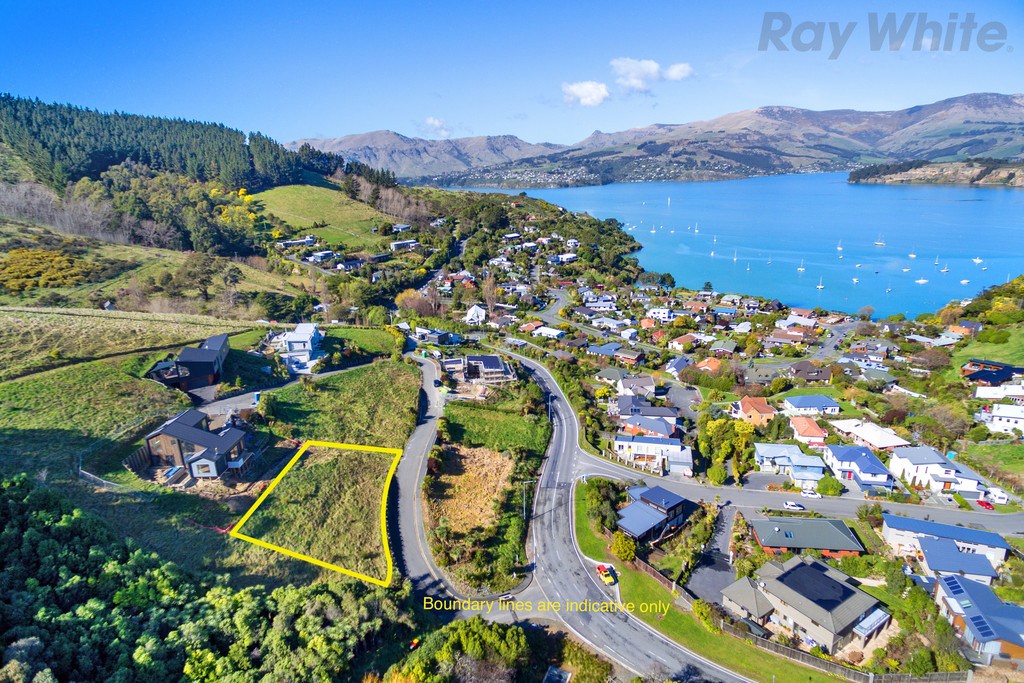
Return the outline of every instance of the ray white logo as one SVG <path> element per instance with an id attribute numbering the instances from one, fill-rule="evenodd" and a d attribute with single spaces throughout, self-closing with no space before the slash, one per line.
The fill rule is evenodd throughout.
<path id="1" fill-rule="evenodd" d="M 898 51 L 908 46 L 914 51 L 967 51 L 975 47 L 984 52 L 994 52 L 1003 48 L 1012 52 L 1012 46 L 1007 46 L 1007 28 L 1003 23 L 995 21 L 979 24 L 974 13 L 950 13 L 944 21 L 929 17 L 927 12 L 909 12 L 901 17 L 895 13 L 869 13 L 867 17 L 867 38 L 870 51 Z M 859 22 L 805 21 L 796 24 L 787 12 L 765 12 L 763 19 L 758 49 L 765 52 L 771 46 L 780 51 L 822 52 L 828 43 L 829 59 L 837 59 L 858 28 Z"/>

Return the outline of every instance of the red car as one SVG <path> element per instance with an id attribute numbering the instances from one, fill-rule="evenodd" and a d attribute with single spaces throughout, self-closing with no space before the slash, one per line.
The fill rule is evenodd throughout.
<path id="1" fill-rule="evenodd" d="M 980 507 L 987 510 L 993 510 L 994 506 L 987 501 L 983 500 L 978 500 L 977 502 Z"/>

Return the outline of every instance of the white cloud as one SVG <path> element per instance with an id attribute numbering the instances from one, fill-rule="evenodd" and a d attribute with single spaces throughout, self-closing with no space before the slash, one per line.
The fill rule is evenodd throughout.
<path id="1" fill-rule="evenodd" d="M 599 105 L 607 99 L 610 95 L 607 85 L 603 83 L 594 81 L 583 81 L 574 83 L 562 83 L 562 89 L 566 101 L 571 103 L 576 102 L 583 106 L 595 106 Z"/>
<path id="2" fill-rule="evenodd" d="M 661 79 L 660 67 L 658 63 L 652 60 L 638 60 L 630 58 L 616 58 L 611 61 L 612 70 L 617 75 L 616 82 L 627 91 L 648 92 L 649 88 L 648 82 Z"/>
<path id="3" fill-rule="evenodd" d="M 425 119 L 422 125 L 423 131 L 427 134 L 442 138 L 447 138 L 452 135 L 452 131 L 446 122 L 444 118 L 438 118 L 430 116 Z"/>
<path id="4" fill-rule="evenodd" d="M 692 67 L 687 63 L 678 63 L 670 66 L 663 71 L 664 79 L 673 81 L 684 79 L 692 75 L 693 71 Z"/>
<path id="5" fill-rule="evenodd" d="M 662 80 L 681 80 L 690 76 L 694 70 L 688 63 L 678 63 L 662 69 L 658 62 L 649 59 L 639 60 L 625 57 L 613 59 L 611 63 L 612 70 L 617 75 L 616 82 L 627 92 L 649 92 L 650 82 Z"/>

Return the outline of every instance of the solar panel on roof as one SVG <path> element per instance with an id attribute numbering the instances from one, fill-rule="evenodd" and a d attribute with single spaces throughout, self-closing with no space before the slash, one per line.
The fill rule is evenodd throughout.
<path id="1" fill-rule="evenodd" d="M 963 594 L 965 591 L 953 576 L 947 576 L 942 579 L 951 593 L 951 594 L 955 596 Z"/>

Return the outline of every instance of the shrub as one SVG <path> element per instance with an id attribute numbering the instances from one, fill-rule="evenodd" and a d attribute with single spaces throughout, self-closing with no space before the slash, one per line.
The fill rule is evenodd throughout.
<path id="1" fill-rule="evenodd" d="M 727 477 L 726 469 L 720 465 L 716 465 L 708 469 L 707 474 L 709 480 L 713 485 L 718 486 L 723 485 Z"/>
<path id="2" fill-rule="evenodd" d="M 711 604 L 701 599 L 697 599 L 693 604 L 693 613 L 704 627 L 709 631 L 713 633 L 720 633 L 721 630 L 713 618 L 714 611 Z"/>
<path id="3" fill-rule="evenodd" d="M 819 481 L 817 488 L 817 492 L 823 495 L 832 496 L 837 496 L 841 494 L 843 490 L 843 486 L 837 478 L 831 475 L 827 475 Z"/>
<path id="4" fill-rule="evenodd" d="M 625 562 L 635 559 L 636 555 L 636 546 L 635 542 L 620 531 L 616 531 L 613 535 L 613 540 L 611 549 L 618 559 Z"/>

